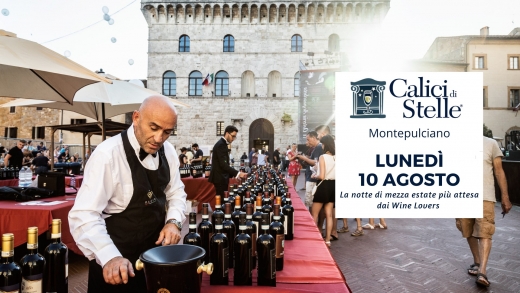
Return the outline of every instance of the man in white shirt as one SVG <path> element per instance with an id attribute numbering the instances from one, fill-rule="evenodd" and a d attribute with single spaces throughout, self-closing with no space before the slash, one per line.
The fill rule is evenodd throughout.
<path id="1" fill-rule="evenodd" d="M 82 186 L 78 193 L 75 203 L 69 214 L 69 223 L 71 232 L 78 246 L 90 261 L 89 267 L 88 292 L 146 292 L 146 283 L 143 271 L 134 271 L 132 264 L 136 261 L 141 253 L 158 245 L 177 244 L 181 238 L 181 224 L 185 218 L 184 213 L 186 209 L 186 194 L 178 172 L 179 164 L 175 150 L 171 144 L 166 141 L 177 122 L 177 113 L 174 106 L 165 96 L 152 96 L 145 100 L 138 111 L 133 112 L 133 125 L 126 131 L 101 143 L 92 154 L 86 167 Z"/>

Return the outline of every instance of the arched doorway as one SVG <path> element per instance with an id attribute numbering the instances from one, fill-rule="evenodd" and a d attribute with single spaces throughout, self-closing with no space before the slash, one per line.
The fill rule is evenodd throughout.
<path id="1" fill-rule="evenodd" d="M 269 120 L 263 118 L 259 118 L 251 123 L 249 130 L 249 146 L 248 150 L 251 150 L 251 148 L 261 149 L 262 147 L 266 147 L 270 154 L 272 154 L 274 150 L 274 128 L 272 124 Z"/>

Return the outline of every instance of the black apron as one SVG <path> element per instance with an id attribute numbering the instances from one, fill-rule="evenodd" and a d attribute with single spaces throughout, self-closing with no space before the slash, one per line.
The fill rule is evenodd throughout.
<path id="1" fill-rule="evenodd" d="M 164 226 L 166 214 L 166 196 L 164 192 L 170 180 L 170 169 L 162 147 L 158 150 L 159 160 L 159 168 L 154 171 L 144 168 L 131 145 L 128 139 L 127 130 L 121 134 L 127 159 L 131 172 L 134 191 L 130 203 L 122 213 L 113 214 L 105 220 L 107 231 L 115 245 L 123 256 L 131 262 L 134 269 L 135 277 L 129 277 L 128 284 L 118 285 L 113 285 L 106 283 L 103 277 L 103 268 L 93 260 L 89 262 L 88 293 L 128 293 L 132 292 L 139 293 L 146 292 L 146 284 L 144 272 L 135 270 L 135 262 L 143 252 L 156 246 L 155 243 L 159 237 L 160 232 Z"/>

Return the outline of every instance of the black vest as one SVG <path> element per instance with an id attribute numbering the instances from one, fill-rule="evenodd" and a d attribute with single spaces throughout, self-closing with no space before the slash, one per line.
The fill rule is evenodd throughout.
<path id="1" fill-rule="evenodd" d="M 168 163 L 164 153 L 164 146 L 160 148 L 158 152 L 159 158 L 159 169 L 152 171 L 143 167 L 128 139 L 127 130 L 122 133 L 122 139 L 128 163 L 132 174 L 133 194 L 130 202 L 126 209 L 120 213 L 111 215 L 110 217 L 105 219 L 108 233 L 116 246 L 123 256 L 131 260 L 138 257 L 140 254 L 149 249 L 156 246 L 155 244 L 164 225 L 166 214 L 166 196 L 164 192 L 170 180 L 170 171 Z"/>

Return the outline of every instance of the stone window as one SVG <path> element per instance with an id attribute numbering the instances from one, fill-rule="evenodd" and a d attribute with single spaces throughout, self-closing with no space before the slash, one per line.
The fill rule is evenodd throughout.
<path id="1" fill-rule="evenodd" d="M 519 66 L 519 60 L 520 56 L 516 55 L 508 55 L 509 62 L 509 66 L 508 69 L 512 70 L 516 70 L 520 69 Z"/>
<path id="2" fill-rule="evenodd" d="M 299 97 L 300 93 L 300 72 L 297 72 L 294 77 L 294 95 L 295 97 Z"/>
<path id="3" fill-rule="evenodd" d="M 5 136 L 7 138 L 17 138 L 17 127 L 5 127 L 4 137 Z"/>
<path id="4" fill-rule="evenodd" d="M 16 107 L 15 106 L 11 106 L 9 112 L 10 114 L 15 113 L 16 113 Z"/>
<path id="5" fill-rule="evenodd" d="M 86 119 L 71 119 L 70 125 L 71 123 L 71 125 L 76 124 L 84 124 L 86 123 Z"/>
<path id="6" fill-rule="evenodd" d="M 223 44 L 223 52 L 234 52 L 235 42 L 234 37 L 231 35 L 227 35 L 224 37 Z"/>
<path id="7" fill-rule="evenodd" d="M 291 39 L 291 52 L 302 52 L 302 37 L 299 35 L 293 35 Z"/>
<path id="8" fill-rule="evenodd" d="M 174 72 L 170 71 L 166 71 L 163 76 L 163 95 L 168 96 L 175 96 L 176 94 L 176 75 Z"/>
<path id="9" fill-rule="evenodd" d="M 217 121 L 216 124 L 216 136 L 224 136 L 224 132 L 225 130 L 224 125 L 224 121 Z"/>
<path id="10" fill-rule="evenodd" d="M 487 70 L 487 62 L 486 58 L 487 54 L 480 54 L 478 55 L 474 55 L 474 58 L 473 69 L 480 69 Z"/>
<path id="11" fill-rule="evenodd" d="M 229 94 L 229 77 L 226 71 L 220 71 L 216 74 L 215 83 L 215 88 L 216 96 L 228 96 Z"/>
<path id="12" fill-rule="evenodd" d="M 255 78 L 254 73 L 248 70 L 249 71 L 245 71 L 242 75 L 241 84 L 241 92 L 242 90 L 241 96 L 244 97 L 254 97 L 255 95 Z"/>
<path id="13" fill-rule="evenodd" d="M 488 107 L 488 88 L 489 87 L 485 86 L 483 88 L 483 106 L 484 108 Z"/>
<path id="14" fill-rule="evenodd" d="M 43 107 L 36 107 L 37 112 L 38 111 L 42 111 L 43 109 Z"/>
<path id="15" fill-rule="evenodd" d="M 190 52 L 190 37 L 186 35 L 182 35 L 179 39 L 179 52 Z"/>
<path id="16" fill-rule="evenodd" d="M 271 71 L 268 75 L 268 97 L 281 97 L 282 89 L 282 85 L 281 76 L 280 72 L 276 71 Z"/>
<path id="17" fill-rule="evenodd" d="M 45 127 L 43 126 L 39 126 L 41 127 L 35 126 L 37 127 L 32 127 L 32 139 L 44 139 L 45 137 Z"/>
<path id="18" fill-rule="evenodd" d="M 177 130 L 177 125 L 175 125 L 170 135 L 171 136 L 177 136 L 178 135 Z"/>
<path id="19" fill-rule="evenodd" d="M 190 73 L 189 78 L 189 96 L 201 96 L 202 94 L 202 74 L 198 71 L 194 71 Z"/>
<path id="20" fill-rule="evenodd" d="M 509 103 L 508 107 L 514 108 L 520 105 L 520 89 L 516 88 L 510 88 Z"/>
<path id="21" fill-rule="evenodd" d="M 328 50 L 332 52 L 336 52 L 340 50 L 340 40 L 338 35 L 337 34 L 333 34 L 329 36 L 328 45 Z"/>

